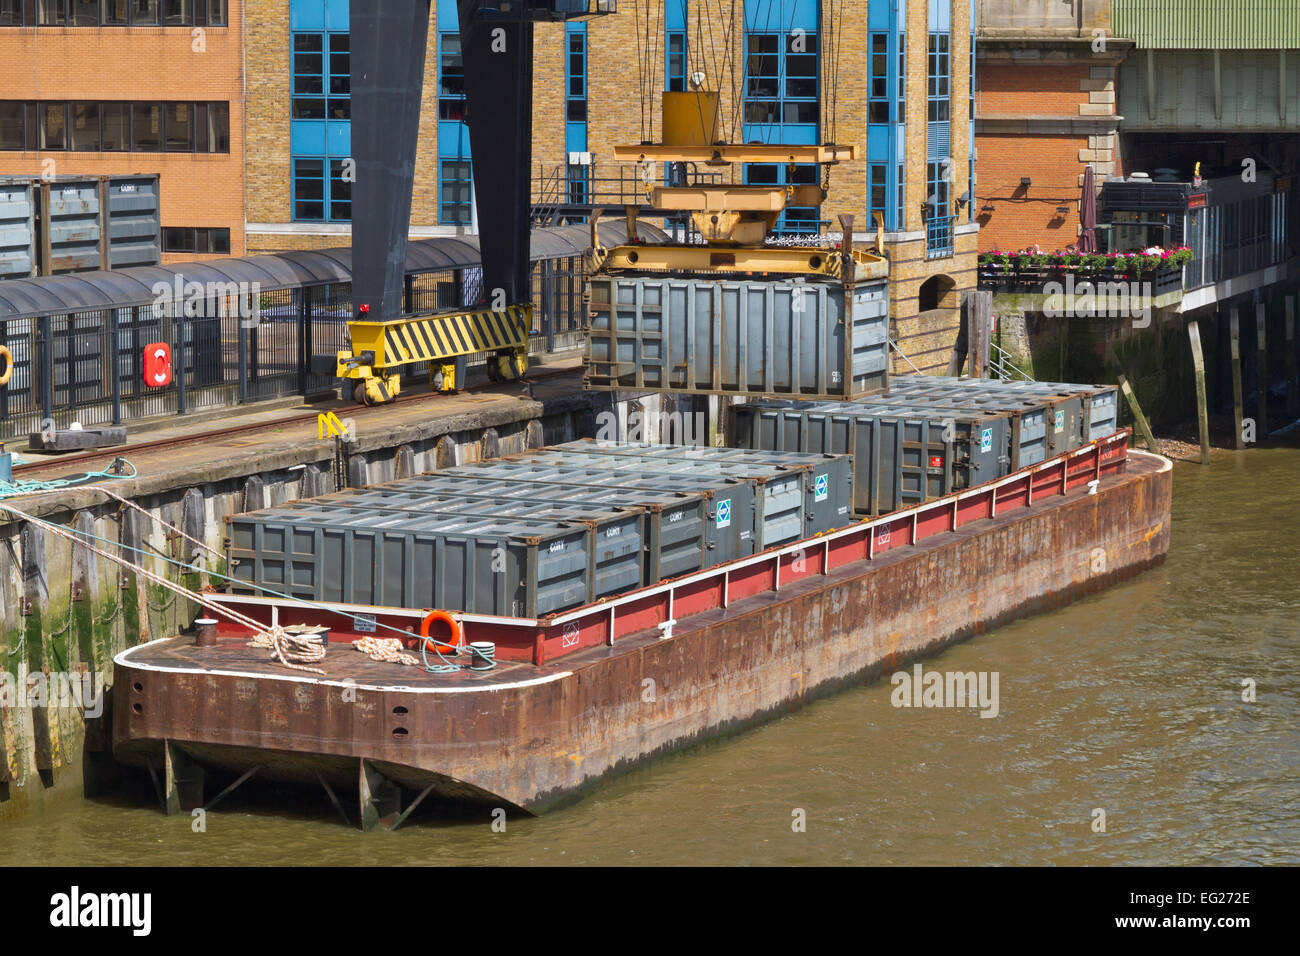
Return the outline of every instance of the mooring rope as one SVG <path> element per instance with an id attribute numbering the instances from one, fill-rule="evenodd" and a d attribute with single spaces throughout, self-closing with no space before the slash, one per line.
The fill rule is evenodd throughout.
<path id="1" fill-rule="evenodd" d="M 355 649 L 366 654 L 372 661 L 398 664 L 404 666 L 412 666 L 420 663 L 414 655 L 404 652 L 401 640 L 394 638 L 383 638 L 365 637 L 351 642 Z"/>

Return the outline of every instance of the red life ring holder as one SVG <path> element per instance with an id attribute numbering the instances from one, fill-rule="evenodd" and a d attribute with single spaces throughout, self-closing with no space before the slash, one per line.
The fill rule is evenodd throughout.
<path id="1" fill-rule="evenodd" d="M 463 635 L 461 625 L 450 613 L 436 609 L 423 618 L 420 628 L 420 634 L 427 649 L 443 654 L 456 654 L 463 641 Z M 429 637 L 431 626 L 436 621 L 441 621 L 447 624 L 451 632 L 452 645 L 433 640 Z"/>
<path id="2" fill-rule="evenodd" d="M 0 355 L 3 359 L 4 364 L 3 368 L 3 372 L 0 372 L 0 386 L 6 386 L 11 379 L 14 369 L 14 362 L 10 351 L 5 345 L 0 345 Z"/>

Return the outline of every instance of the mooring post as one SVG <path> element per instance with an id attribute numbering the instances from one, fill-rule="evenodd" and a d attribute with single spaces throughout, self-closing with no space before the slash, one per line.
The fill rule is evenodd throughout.
<path id="1" fill-rule="evenodd" d="M 1193 360 L 1198 414 L 1198 427 L 1201 452 L 1201 464 L 1210 465 L 1210 452 L 1205 370 L 1203 353 L 1197 319 L 1191 319 L 1187 325 Z"/>
<path id="2" fill-rule="evenodd" d="M 1239 450 L 1244 448 L 1244 416 L 1240 351 L 1240 335 L 1238 309 L 1234 306 L 1230 313 L 1230 346 L 1233 389 L 1234 429 L 1234 448 Z"/>
<path id="3" fill-rule="evenodd" d="M 1135 394 L 1125 375 L 1121 373 L 1118 377 L 1118 382 L 1134 415 L 1139 432 L 1151 453 L 1159 454 L 1159 450 L 1146 418 L 1143 413 Z"/>
<path id="4" fill-rule="evenodd" d="M 1266 307 L 1264 301 L 1258 301 L 1256 305 L 1257 359 L 1257 411 L 1258 419 L 1256 435 L 1257 441 L 1267 437 L 1269 430 L 1267 422 L 1268 374 L 1266 348 Z"/>
<path id="5" fill-rule="evenodd" d="M 359 762 L 359 794 L 360 826 L 363 831 L 368 831 L 380 825 L 391 827 L 399 816 L 401 791 L 399 787 L 372 767 L 363 757 Z"/>
<path id="6" fill-rule="evenodd" d="M 104 694 L 102 678 L 108 670 L 109 663 L 106 657 L 107 643 L 97 640 L 95 616 L 100 597 L 97 555 L 87 547 L 75 546 L 71 550 L 72 572 L 71 604 L 72 610 L 71 620 L 81 663 L 91 675 L 89 684 L 82 683 L 82 687 L 92 693 Z M 84 726 L 84 746 L 87 751 L 100 752 L 106 749 L 103 719 L 83 716 Z M 76 513 L 73 525 L 78 538 L 92 545 L 95 528 L 94 515 L 83 509 Z M 93 700 L 82 700 L 83 711 L 94 711 Z"/>
<path id="7" fill-rule="evenodd" d="M 57 639 L 53 634 L 47 641 L 43 624 L 44 612 L 50 607 L 44 530 L 29 522 L 24 522 L 21 537 L 23 638 L 26 645 L 26 672 L 19 675 L 19 688 L 25 695 L 29 693 L 33 682 L 46 681 L 44 693 L 30 697 L 33 728 L 33 743 L 36 769 L 50 778 L 47 783 L 51 783 L 53 771 L 61 764 L 58 721 L 51 718 L 48 675 L 52 671 L 67 670 L 67 661 L 47 660 L 47 650 L 52 651 Z"/>
<path id="8" fill-rule="evenodd" d="M 395 475 L 397 479 L 403 479 L 415 475 L 415 467 L 414 448 L 408 444 L 403 444 L 398 447 L 395 456 Z"/>
<path id="9" fill-rule="evenodd" d="M 1288 415 L 1294 416 L 1300 408 L 1300 378 L 1297 374 L 1297 363 L 1295 329 L 1295 297 L 1288 296 L 1284 298 L 1285 312 L 1285 359 L 1286 381 L 1286 407 Z"/>

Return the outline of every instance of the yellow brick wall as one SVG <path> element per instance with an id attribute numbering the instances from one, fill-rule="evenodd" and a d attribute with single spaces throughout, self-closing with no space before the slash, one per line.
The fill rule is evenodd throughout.
<path id="1" fill-rule="evenodd" d="M 160 207 L 162 226 L 229 228 L 233 255 L 244 254 L 244 149 L 243 2 L 229 0 L 228 27 L 34 27 L 0 29 L 0 98 L 33 100 L 216 101 L 229 102 L 230 153 L 0 151 L 0 175 L 35 175 L 50 171 L 44 160 L 53 159 L 55 175 L 93 175 L 156 172 L 160 178 Z M 167 255 L 166 261 L 192 257 Z"/>

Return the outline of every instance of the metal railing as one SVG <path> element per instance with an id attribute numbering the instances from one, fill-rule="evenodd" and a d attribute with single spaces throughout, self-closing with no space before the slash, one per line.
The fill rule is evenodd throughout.
<path id="1" fill-rule="evenodd" d="M 351 283 L 333 283 L 258 293 L 241 304 L 217 297 L 170 306 L 148 305 L 0 320 L 0 344 L 9 348 L 15 368 L 7 385 L 0 387 L 0 440 L 23 439 L 51 424 L 55 427 L 113 425 L 299 394 L 314 395 L 342 385 L 331 375 L 312 372 L 312 356 L 333 355 L 348 346 L 347 323 L 352 314 Z M 580 255 L 533 262 L 533 302 L 532 353 L 576 347 L 583 322 L 583 293 L 586 277 Z M 479 300 L 481 269 L 466 268 L 408 276 L 403 304 L 408 313 L 461 307 Z M 163 343 L 171 350 L 171 381 L 154 387 L 145 382 L 145 346 Z M 487 359 L 485 353 L 470 357 L 470 364 Z"/>
<path id="2" fill-rule="evenodd" d="M 954 226 L 957 216 L 941 216 L 927 219 L 925 223 L 926 235 L 926 259 L 950 257 L 954 254 Z"/>
<path id="3" fill-rule="evenodd" d="M 1036 381 L 1012 362 L 1012 355 L 995 343 L 990 342 L 989 370 L 993 376 L 1002 381 L 1009 381 L 1017 377 L 1023 381 Z"/>

